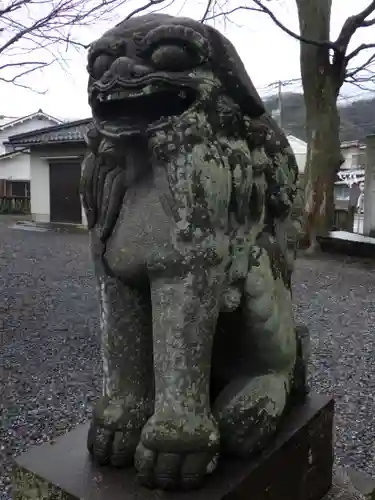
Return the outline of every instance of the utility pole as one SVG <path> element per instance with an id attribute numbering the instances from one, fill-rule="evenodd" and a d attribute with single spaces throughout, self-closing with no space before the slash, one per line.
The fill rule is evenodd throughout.
<path id="1" fill-rule="evenodd" d="M 277 109 L 273 110 L 272 112 L 272 116 L 276 121 L 280 127 L 281 128 L 283 128 L 283 104 L 282 91 L 283 83 L 282 81 L 278 81 L 273 84 L 273 86 L 277 85 L 277 94 L 278 98 Z"/>

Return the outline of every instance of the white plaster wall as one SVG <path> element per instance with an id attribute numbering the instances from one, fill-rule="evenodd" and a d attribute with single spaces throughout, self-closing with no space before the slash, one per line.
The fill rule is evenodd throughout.
<path id="1" fill-rule="evenodd" d="M 305 170 L 306 160 L 306 154 L 295 153 L 296 163 L 297 161 L 298 169 L 299 173 L 303 174 Z"/>
<path id="2" fill-rule="evenodd" d="M 360 154 L 364 154 L 366 149 L 362 149 L 357 146 L 352 146 L 354 147 L 346 147 L 341 149 L 341 152 L 344 158 L 344 163 L 342 164 L 341 169 L 356 169 L 365 168 L 365 164 L 360 165 L 357 164 L 354 158 L 354 156 L 358 156 Z M 363 158 L 364 164 L 365 162 L 365 156 L 363 156 Z"/>
<path id="3" fill-rule="evenodd" d="M 30 180 L 30 154 L 20 154 L 18 155 L 0 160 L 0 180 L 19 180 L 26 181 Z"/>
<path id="4" fill-rule="evenodd" d="M 48 160 L 42 158 L 38 155 L 34 153 L 30 153 L 30 172 L 31 176 L 30 189 L 30 198 L 32 219 L 37 222 L 50 222 L 50 197 L 49 174 L 49 165 Z"/>
<path id="5" fill-rule="evenodd" d="M 307 153 L 307 145 L 304 141 L 300 140 L 293 136 L 289 135 L 287 138 L 293 151 L 297 161 L 298 169 L 300 173 L 304 173 L 306 161 Z"/>
<path id="6" fill-rule="evenodd" d="M 81 202 L 82 218 L 82 225 L 86 227 L 87 227 L 87 220 L 86 215 L 82 204 L 82 200 L 81 198 Z M 83 163 L 82 161 L 81 168 L 81 175 L 83 171 Z"/>
<path id="7" fill-rule="evenodd" d="M 344 158 L 344 162 L 341 166 L 341 169 L 351 169 L 353 168 L 352 163 L 353 165 L 353 152 L 357 152 L 357 148 L 343 148 L 342 147 L 341 152 Z"/>

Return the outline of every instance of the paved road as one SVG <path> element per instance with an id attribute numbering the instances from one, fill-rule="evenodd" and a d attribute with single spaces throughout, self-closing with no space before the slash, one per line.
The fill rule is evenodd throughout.
<path id="1" fill-rule="evenodd" d="M 93 276 L 88 254 L 86 234 L 61 234 L 53 232 L 38 233 L 9 229 L 5 219 L 0 221 L 0 287 L 1 291 L 0 318 L 0 500 L 9 500 L 9 478 L 7 474 L 12 455 L 63 432 L 87 418 L 98 392 L 100 368 L 96 336 L 98 324 Z M 373 441 L 375 437 L 375 377 L 374 346 L 375 316 L 375 272 L 368 264 L 340 258 L 323 260 L 300 260 L 297 267 L 294 292 L 297 316 L 311 328 L 313 355 L 311 371 L 313 388 L 321 392 L 333 392 L 337 399 L 337 456 L 340 461 L 375 473 L 373 457 Z"/>

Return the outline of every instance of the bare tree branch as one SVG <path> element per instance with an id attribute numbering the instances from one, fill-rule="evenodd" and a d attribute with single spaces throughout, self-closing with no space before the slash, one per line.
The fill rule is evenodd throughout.
<path id="1" fill-rule="evenodd" d="M 364 71 L 369 70 L 370 65 L 375 62 L 375 54 L 372 54 L 363 64 L 355 68 L 349 69 L 347 70 L 346 75 L 346 81 L 352 82 L 351 80 L 357 75 L 361 72 Z"/>
<path id="2" fill-rule="evenodd" d="M 218 3 L 217 0 L 208 0 L 204 17 L 205 21 L 219 17 L 227 17 L 237 11 L 259 11 L 268 15 L 272 20 L 281 30 L 300 42 L 333 50 L 334 54 L 332 61 L 332 69 L 336 76 L 338 85 L 341 86 L 346 78 L 346 73 L 348 64 L 351 59 L 358 55 L 361 51 L 375 48 L 375 44 L 362 44 L 346 56 L 346 52 L 351 39 L 357 29 L 374 25 L 375 19 L 365 19 L 375 11 L 375 0 L 372 0 L 370 4 L 362 11 L 359 14 L 349 17 L 343 26 L 339 36 L 336 41 L 324 40 L 313 40 L 295 33 L 284 25 L 265 4 L 265 0 L 251 0 L 254 6 L 246 5 L 242 5 L 230 8 L 229 2 L 226 2 L 228 8 L 219 12 L 215 12 L 215 7 Z M 356 72 L 357 74 L 364 70 L 374 59 L 372 55 Z"/>
<path id="3" fill-rule="evenodd" d="M 30 68 L 19 73 L 11 78 L 8 78 L 0 76 L 0 81 L 5 83 L 9 83 L 22 88 L 33 91 L 33 92 L 44 95 L 48 90 L 41 91 L 20 82 L 18 80 L 28 75 L 33 72 L 47 67 L 54 63 L 54 60 L 48 63 L 46 62 L 30 62 L 33 66 Z M 0 67 L 0 70 L 6 67 L 15 66 L 20 66 L 16 63 L 10 63 Z M 26 61 L 23 65 L 27 65 Z"/>
<path id="4" fill-rule="evenodd" d="M 352 85 L 364 92 L 373 92 L 373 86 L 368 86 L 364 85 L 361 81 L 352 80 L 354 81 L 348 82 Z M 372 82 L 370 83 L 375 82 L 375 78 L 370 79 L 372 80 L 366 80 L 365 83 Z"/>
<path id="5" fill-rule="evenodd" d="M 363 21 L 362 25 L 360 26 L 363 27 L 369 27 L 375 25 L 375 19 L 370 19 L 372 20 L 367 20 Z"/>
<path id="6" fill-rule="evenodd" d="M 11 84 L 18 87 L 28 90 L 37 94 L 44 95 L 47 93 L 47 90 L 43 90 L 36 89 L 26 84 L 21 84 L 23 83 L 18 82 L 14 79 L 8 79 L 0 77 L 0 81 L 6 83 Z"/>
<path id="7" fill-rule="evenodd" d="M 30 74 L 30 73 L 35 71 L 38 69 L 44 68 L 48 66 L 48 64 L 47 63 L 41 64 L 43 65 L 33 67 L 18 74 L 12 78 L 8 79 L 3 77 L 0 77 L 1 80 L 8 83 L 12 83 L 15 84 L 17 80 L 21 78 L 26 75 Z M 29 88 L 31 87 L 25 86 L 25 88 Z"/>
<path id="8" fill-rule="evenodd" d="M 361 51 L 371 49 L 375 49 L 375 43 L 371 43 L 373 44 L 362 44 L 346 56 L 346 61 L 348 61 L 357 56 Z"/>
<path id="9" fill-rule="evenodd" d="M 328 40 L 319 41 L 304 37 L 292 31 L 277 18 L 270 8 L 265 5 L 265 0 L 251 0 L 258 8 L 252 7 L 248 5 L 242 5 L 216 13 L 213 12 L 217 0 L 208 0 L 205 12 L 202 21 L 207 21 L 219 17 L 227 17 L 237 11 L 253 11 L 262 12 L 268 15 L 276 25 L 284 32 L 293 38 L 303 43 L 310 44 L 321 47 L 326 47 L 331 49 L 337 54 L 332 65 L 341 66 L 344 71 L 349 60 L 357 55 L 361 51 L 375 46 L 375 44 L 363 44 L 345 58 L 345 54 L 351 39 L 355 32 L 358 28 L 371 26 L 375 24 L 375 19 L 367 20 L 365 19 L 375 11 L 375 0 L 374 0 L 362 11 L 358 14 L 347 19 L 343 26 L 339 36 L 335 42 Z"/>
<path id="10" fill-rule="evenodd" d="M 73 47 L 79 50 L 88 48 L 89 44 L 85 44 L 77 38 L 76 33 L 80 27 L 90 26 L 99 21 L 110 19 L 114 11 L 124 5 L 129 0 L 7 0 L 0 10 L 0 55 L 1 59 L 0 70 L 0 81 L 30 88 L 19 80 L 29 77 L 32 72 L 47 67 L 56 62 L 61 63 L 62 48 L 66 53 L 69 47 Z M 165 0 L 153 0 L 152 4 L 161 3 Z M 37 57 L 30 57 L 33 52 Z"/>
<path id="11" fill-rule="evenodd" d="M 28 65 L 42 67 L 47 66 L 45 65 L 49 64 L 43 61 L 22 61 L 24 62 L 11 63 L 7 63 L 0 66 L 0 70 L 2 70 L 6 68 L 15 67 L 26 66 Z"/>
<path id="12" fill-rule="evenodd" d="M 360 27 L 364 27 L 369 26 L 372 21 L 366 21 L 366 18 L 370 15 L 375 11 L 375 0 L 372 0 L 370 4 L 362 11 L 356 15 L 349 17 L 345 22 L 335 43 L 336 50 L 344 54 L 345 54 L 348 48 L 350 42 L 354 34 Z"/>
<path id="13" fill-rule="evenodd" d="M 30 1 L 31 0 L 18 0 L 9 4 L 6 8 L 0 9 L 0 16 L 3 16 L 14 11 L 19 9 L 24 5 Z"/>
<path id="14" fill-rule="evenodd" d="M 152 7 L 163 3 L 166 0 L 150 0 L 148 3 L 142 6 L 137 8 L 131 13 L 125 18 L 128 19 Z"/>
<path id="15" fill-rule="evenodd" d="M 221 11 L 218 13 L 214 13 L 211 15 L 207 15 L 205 19 L 205 21 L 212 20 L 221 17 L 225 17 L 223 18 L 228 19 L 230 15 L 236 12 L 241 10 L 252 11 L 263 13 L 264 13 L 263 9 L 258 8 L 254 7 L 244 6 L 238 6 L 226 11 L 225 12 L 222 8 L 218 9 Z"/>
<path id="16" fill-rule="evenodd" d="M 208 17 L 211 10 L 211 9 L 215 3 L 215 0 L 208 0 L 206 8 L 202 17 L 201 20 L 202 23 L 206 21 Z"/>
<path id="17" fill-rule="evenodd" d="M 73 47 L 77 50 L 86 49 L 90 46 L 75 36 L 79 27 L 91 25 L 100 20 L 110 19 L 115 10 L 126 4 L 128 0 L 9 0 L 5 7 L 0 10 L 0 51 L 1 63 L 0 68 L 2 80 L 12 82 L 30 75 L 34 66 L 34 71 L 57 62 L 65 68 L 69 65 L 63 58 L 69 47 Z M 230 15 L 239 11 L 253 11 L 265 13 L 281 30 L 300 42 L 334 50 L 332 63 L 344 74 L 349 61 L 365 49 L 375 48 L 375 44 L 363 44 L 346 56 L 346 51 L 351 38 L 358 28 L 375 25 L 375 18 L 368 19 L 375 10 L 375 0 L 371 1 L 368 7 L 358 14 L 349 18 L 344 24 L 339 36 L 335 42 L 328 40 L 313 40 L 295 33 L 282 23 L 267 5 L 271 0 L 252 0 L 231 8 L 231 0 L 207 0 L 202 18 L 204 22 L 221 18 L 231 22 Z M 145 0 L 144 4 L 139 6 L 128 15 L 127 19 L 156 7 L 160 10 L 172 4 L 175 0 Z M 14 73 L 18 66 L 20 70 L 19 74 L 7 76 L 10 70 Z M 36 52 L 37 58 L 30 55 Z M 24 71 L 26 64 L 28 72 Z"/>
<path id="18" fill-rule="evenodd" d="M 335 48 L 332 43 L 332 42 L 328 40 L 324 41 L 312 40 L 301 36 L 295 33 L 280 22 L 270 9 L 263 4 L 260 0 L 254 0 L 252 1 L 265 12 L 282 31 L 299 41 L 304 43 L 311 44 L 318 46 L 326 46 L 330 47 Z"/>
<path id="19" fill-rule="evenodd" d="M 258 0 L 251 0 L 257 7 L 252 7 L 248 5 L 241 5 L 225 11 L 223 10 L 219 13 L 208 16 L 206 12 L 205 17 L 205 21 L 224 16 L 227 17 L 235 12 L 240 11 L 252 11 L 261 12 L 267 14 L 276 25 L 284 32 L 293 38 L 303 43 L 310 44 L 317 46 L 327 47 L 336 50 L 335 43 L 328 40 L 321 41 L 312 39 L 306 38 L 294 32 L 282 23 L 272 11 L 271 9 L 265 6 L 264 1 Z M 216 3 L 212 1 L 208 3 L 211 4 L 209 10 L 213 11 L 212 7 Z"/>

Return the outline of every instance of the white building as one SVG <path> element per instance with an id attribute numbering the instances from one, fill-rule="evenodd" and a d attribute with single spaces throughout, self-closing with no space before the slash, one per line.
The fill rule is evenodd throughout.
<path id="1" fill-rule="evenodd" d="M 24 147 L 15 147 L 8 142 L 10 136 L 29 132 L 62 123 L 61 121 L 45 113 L 41 109 L 36 112 L 22 117 L 0 117 L 0 198 L 26 198 L 30 196 L 30 160 L 29 149 Z"/>
<path id="2" fill-rule="evenodd" d="M 63 223 L 86 224 L 85 214 L 82 207 L 79 190 L 83 157 L 86 151 L 85 135 L 92 119 L 84 119 L 42 128 L 28 132 L 15 135 L 9 138 L 9 142 L 15 148 L 26 148 L 28 152 L 31 181 L 31 194 L 30 199 L 32 220 L 44 223 Z"/>
<path id="3" fill-rule="evenodd" d="M 297 162 L 299 173 L 302 174 L 304 173 L 307 155 L 307 143 L 304 141 L 292 135 L 288 135 L 287 138 L 294 153 Z"/>
<path id="4" fill-rule="evenodd" d="M 335 184 L 335 196 L 337 201 L 344 202 L 349 202 L 350 196 L 350 192 L 354 185 L 358 186 L 365 181 L 366 151 L 366 145 L 358 141 L 348 141 L 341 144 L 341 151 L 344 158 L 344 161 L 337 176 L 337 181 Z"/>
<path id="5" fill-rule="evenodd" d="M 355 185 L 359 185 L 364 182 L 365 178 L 366 150 L 366 145 L 358 141 L 350 141 L 341 143 L 341 151 L 344 158 L 344 162 L 340 169 L 337 176 L 337 180 L 335 184 L 335 197 L 336 201 L 347 203 L 349 200 L 351 188 Z M 296 158 L 300 174 L 304 173 L 307 155 L 307 143 L 299 139 L 292 135 L 287 136 Z"/>

